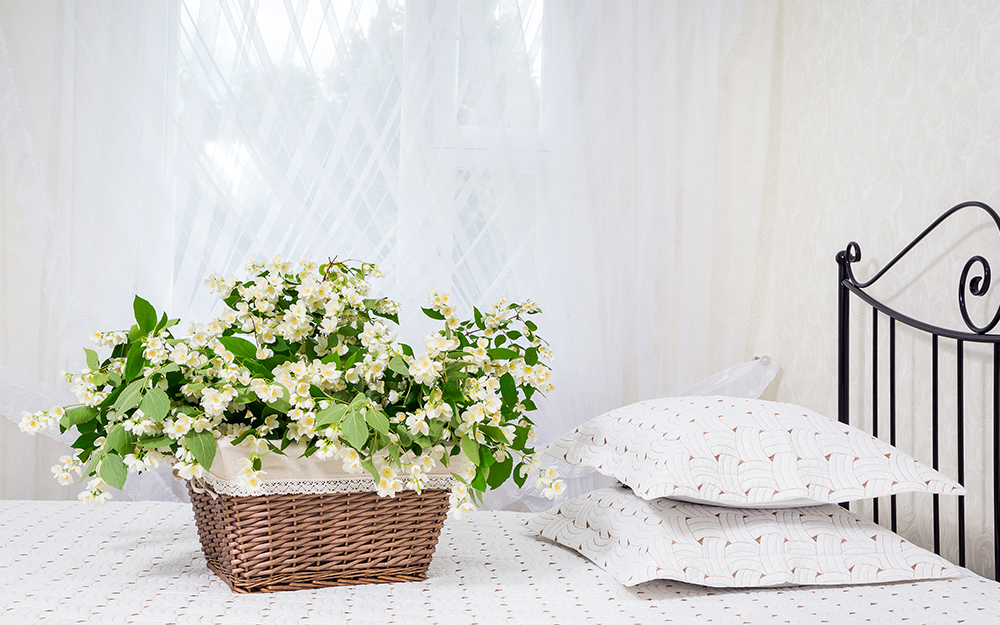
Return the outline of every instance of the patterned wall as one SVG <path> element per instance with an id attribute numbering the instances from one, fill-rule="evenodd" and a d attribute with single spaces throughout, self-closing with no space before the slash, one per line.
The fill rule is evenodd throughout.
<path id="1" fill-rule="evenodd" d="M 770 152 L 748 354 L 771 354 L 784 369 L 766 396 L 836 415 L 836 254 L 850 239 L 860 242 L 864 255 L 858 277 L 868 277 L 948 206 L 974 198 L 1000 207 L 1000 2 L 786 0 L 779 10 Z M 888 275 L 882 290 L 900 310 L 931 312 L 935 321 L 955 320 L 958 277 L 971 252 L 987 255 L 994 268 L 1000 267 L 1000 236 L 964 216 L 917 252 L 908 275 Z M 990 389 L 983 366 L 990 354 L 967 353 L 966 471 L 970 525 L 969 560 L 971 569 L 992 576 L 992 497 L 984 479 L 990 477 L 992 425 L 988 422 Z M 897 360 L 900 394 L 896 410 L 910 425 L 899 430 L 899 446 L 930 462 L 930 343 L 900 333 Z M 900 500 L 900 532 L 924 546 L 932 546 L 927 500 Z M 870 425 L 870 360 L 854 367 L 853 419 Z M 945 440 L 955 440 L 955 386 L 942 392 L 941 415 L 949 415 L 942 429 Z M 861 306 L 854 306 L 853 347 L 870 340 L 871 319 Z M 954 559 L 954 501 L 943 502 L 945 555 Z M 953 346 L 942 346 L 942 385 L 956 378 Z M 987 302 L 977 302 L 980 319 L 996 310 L 995 292 Z M 941 459 L 944 471 L 955 476 L 955 460 L 951 452 Z M 884 357 L 878 365 L 883 387 L 888 385 L 888 365 Z M 977 244 L 975 252 L 955 250 L 955 246 Z M 880 344 L 886 346 L 887 326 L 880 327 Z M 889 409 L 883 399 L 879 405 L 883 419 Z"/>

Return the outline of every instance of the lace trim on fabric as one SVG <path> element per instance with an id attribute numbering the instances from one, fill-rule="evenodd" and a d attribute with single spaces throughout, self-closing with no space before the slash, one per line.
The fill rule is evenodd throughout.
<path id="1" fill-rule="evenodd" d="M 211 486 L 216 493 L 240 497 L 267 495 L 296 494 L 329 494 L 370 492 L 376 490 L 376 484 L 373 478 L 363 476 L 347 478 L 270 480 L 264 481 L 257 491 L 248 491 L 235 482 L 220 479 L 208 473 L 204 478 L 204 482 Z M 458 481 L 450 476 L 430 476 L 425 479 L 423 490 L 438 489 L 449 489 Z"/>

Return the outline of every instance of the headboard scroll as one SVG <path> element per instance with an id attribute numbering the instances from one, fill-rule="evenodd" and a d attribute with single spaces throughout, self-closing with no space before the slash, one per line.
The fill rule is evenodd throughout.
<path id="1" fill-rule="evenodd" d="M 956 205 L 941 215 L 870 279 L 862 282 L 854 274 L 853 263 L 859 262 L 862 256 L 860 245 L 853 240 L 836 257 L 841 269 L 841 284 L 860 296 L 881 311 L 908 324 L 938 335 L 965 340 L 977 340 L 976 335 L 985 335 L 1000 323 L 1000 304 L 989 322 L 980 327 L 971 320 L 966 301 L 966 292 L 977 297 L 985 296 L 991 285 L 991 269 L 989 261 L 983 255 L 973 255 L 965 264 L 960 276 L 958 288 L 958 306 L 964 322 L 972 334 L 918 322 L 866 296 L 862 291 L 877 281 L 924 238 L 955 213 L 968 208 L 980 209 L 989 216 L 1000 235 L 1000 215 L 987 204 L 975 200 Z M 978 338 L 978 342 L 1000 341 L 1000 336 L 993 339 Z"/>

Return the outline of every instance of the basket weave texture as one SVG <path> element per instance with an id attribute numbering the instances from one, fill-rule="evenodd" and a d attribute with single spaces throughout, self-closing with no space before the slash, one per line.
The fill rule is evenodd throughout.
<path id="1" fill-rule="evenodd" d="M 208 566 L 236 592 L 247 593 L 305 589 L 357 584 L 417 581 L 424 579 L 448 510 L 449 490 L 402 491 L 393 498 L 379 497 L 375 492 L 275 495 L 240 497 L 214 493 L 209 487 L 199 493 L 188 483 L 200 541 Z"/>

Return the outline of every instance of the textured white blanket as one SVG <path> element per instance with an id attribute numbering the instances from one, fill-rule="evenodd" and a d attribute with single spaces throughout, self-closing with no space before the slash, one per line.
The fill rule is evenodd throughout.
<path id="1" fill-rule="evenodd" d="M 0 624 L 67 623 L 342 623 L 527 624 L 780 623 L 939 623 L 1000 624 L 1000 585 L 967 572 L 962 579 L 872 586 L 743 590 L 715 590 L 677 583 L 655 581 L 627 589 L 580 555 L 533 535 L 524 526 L 525 514 L 484 512 L 446 524 L 426 581 L 253 595 L 236 595 L 204 565 L 189 506 L 157 502 L 111 503 L 94 511 L 77 502 L 0 501 Z"/>

